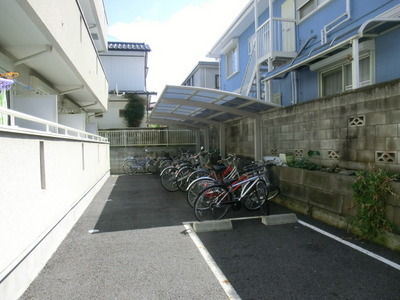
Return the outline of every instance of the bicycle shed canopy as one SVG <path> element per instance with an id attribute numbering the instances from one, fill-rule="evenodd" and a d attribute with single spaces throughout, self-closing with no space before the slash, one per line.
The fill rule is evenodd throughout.
<path id="1" fill-rule="evenodd" d="M 151 113 L 149 117 L 149 123 L 153 124 L 166 125 L 178 128 L 203 129 L 207 129 L 211 126 L 218 126 L 220 130 L 220 150 L 222 155 L 225 151 L 225 133 L 224 131 L 226 122 L 245 117 L 250 118 L 255 120 L 255 158 L 257 158 L 261 152 L 261 134 L 256 134 L 261 132 L 260 113 L 269 109 L 274 108 L 281 107 L 280 105 L 263 101 L 250 97 L 235 93 L 220 90 L 189 86 L 177 86 L 167 85 L 164 89 Z"/>

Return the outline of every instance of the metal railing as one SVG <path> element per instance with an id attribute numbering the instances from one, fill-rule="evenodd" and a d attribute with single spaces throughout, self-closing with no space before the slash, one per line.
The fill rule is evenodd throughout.
<path id="1" fill-rule="evenodd" d="M 196 145 L 196 136 L 194 131 L 188 130 L 180 130 L 158 129 L 133 129 L 131 130 L 99 130 L 99 135 L 100 135 L 109 140 L 111 147 L 146 146 L 165 146 L 188 145 Z"/>
<path id="2" fill-rule="evenodd" d="M 47 135 L 49 136 L 73 139 L 80 139 L 101 142 L 108 142 L 108 140 L 101 136 L 76 129 L 30 115 L 16 111 L 4 108 L 0 108 L 0 131 L 18 132 L 19 133 Z"/>
<path id="3" fill-rule="evenodd" d="M 257 29 L 258 49 L 258 58 L 262 61 L 269 57 L 273 57 L 275 52 L 287 53 L 291 53 L 295 51 L 295 20 L 279 18 L 272 18 L 274 19 L 269 19 L 264 23 Z M 272 36 L 271 33 L 271 23 L 273 25 Z"/>

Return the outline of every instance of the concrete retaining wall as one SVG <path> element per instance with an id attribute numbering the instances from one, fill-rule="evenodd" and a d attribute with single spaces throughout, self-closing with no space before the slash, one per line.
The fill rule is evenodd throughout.
<path id="1" fill-rule="evenodd" d="M 311 216 L 328 224 L 347 230 L 351 230 L 350 222 L 352 217 L 356 215 L 356 209 L 352 207 L 353 199 L 352 197 L 353 193 L 351 186 L 354 181 L 354 176 L 350 176 L 325 172 L 286 167 L 274 167 L 273 172 L 274 180 L 279 182 L 281 190 L 281 195 L 276 202 L 303 214 Z M 394 226 L 393 235 L 389 234 L 390 238 L 387 242 L 391 248 L 400 250 L 400 198 L 392 195 L 386 203 L 386 217 Z M 400 196 L 400 183 L 393 182 L 392 184 L 396 194 Z"/>
<path id="2" fill-rule="evenodd" d="M 0 132 L 1 141 L 0 146 L 0 179 L 1 183 L 0 202 L 0 242 L 2 246 L 0 260 L 0 295 L 5 299 L 16 299 L 25 290 L 40 271 L 76 222 L 109 176 L 109 143 L 92 142 L 87 140 L 42 136 L 37 133 L 31 135 L 19 133 Z"/>

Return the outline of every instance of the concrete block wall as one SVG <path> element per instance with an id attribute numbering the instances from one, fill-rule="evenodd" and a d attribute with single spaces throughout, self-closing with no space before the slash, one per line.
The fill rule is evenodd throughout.
<path id="1" fill-rule="evenodd" d="M 307 157 L 308 150 L 315 150 L 320 152 L 320 156 L 311 159 L 325 166 L 336 166 L 349 169 L 366 169 L 370 163 L 389 171 L 400 172 L 400 80 L 377 85 L 366 87 L 358 90 L 278 109 L 271 110 L 263 114 L 263 155 L 277 155 L 281 153 L 290 153 L 298 158 Z M 237 141 L 233 144 L 229 142 L 229 147 L 239 150 L 235 144 L 240 144 L 249 138 L 245 134 L 242 141 Z M 237 127 L 237 124 L 231 126 Z M 240 132 L 244 133 L 245 129 Z"/>
<path id="2" fill-rule="evenodd" d="M 234 153 L 239 154 L 244 157 L 250 157 L 254 156 L 254 121 L 250 119 L 246 118 L 229 123 L 229 126 L 227 126 L 226 137 L 227 144 L 226 153 Z"/>

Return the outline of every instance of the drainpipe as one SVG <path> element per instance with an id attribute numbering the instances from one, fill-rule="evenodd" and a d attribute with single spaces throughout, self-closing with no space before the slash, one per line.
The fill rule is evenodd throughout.
<path id="1" fill-rule="evenodd" d="M 359 64 L 359 42 L 358 38 L 355 38 L 352 42 L 352 88 L 353 90 L 359 88 L 360 84 Z"/>
<path id="2" fill-rule="evenodd" d="M 259 62 L 258 44 L 259 46 L 258 37 L 258 17 L 257 0 L 254 0 L 254 10 L 255 30 L 255 58 L 256 64 L 255 62 L 256 74 L 256 97 L 259 101 L 260 99 L 260 80 L 259 75 L 260 77 L 259 70 Z"/>
<path id="3" fill-rule="evenodd" d="M 297 80 L 297 71 L 295 70 L 291 72 L 292 91 L 292 99 L 291 103 L 292 105 L 297 104 L 298 101 L 297 96 L 298 91 Z"/>
<path id="4" fill-rule="evenodd" d="M 274 31 L 273 12 L 273 0 L 269 0 L 269 12 L 270 28 L 270 32 L 269 36 L 270 40 L 269 41 L 270 49 L 270 53 L 274 52 L 273 51 L 273 35 Z M 267 84 L 267 89 L 266 94 L 268 91 L 268 98 L 271 103 L 273 97 L 272 86 L 272 81 L 268 81 Z M 274 69 L 272 63 L 272 59 L 271 54 L 268 58 L 268 72 L 270 72 Z M 267 94 L 264 96 L 267 97 Z"/>
<path id="5" fill-rule="evenodd" d="M 273 5 L 272 0 L 269 0 L 269 14 L 270 26 L 270 30 L 269 39 L 270 39 L 269 43 L 270 47 L 270 51 L 271 53 L 273 52 L 274 40 L 274 31 L 273 12 Z M 269 72 L 273 70 L 273 68 L 272 64 L 269 63 L 272 62 L 271 56 L 269 60 L 268 70 Z"/>

